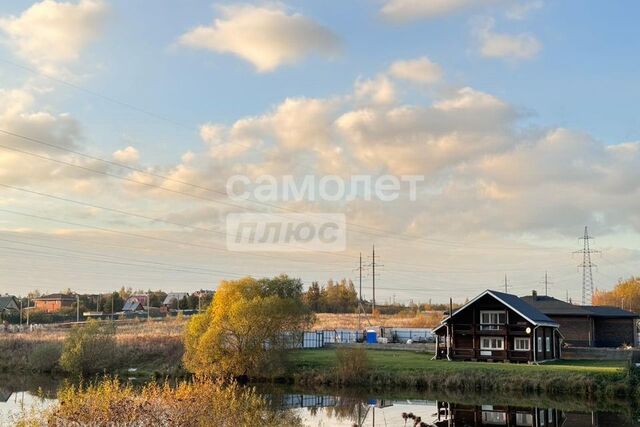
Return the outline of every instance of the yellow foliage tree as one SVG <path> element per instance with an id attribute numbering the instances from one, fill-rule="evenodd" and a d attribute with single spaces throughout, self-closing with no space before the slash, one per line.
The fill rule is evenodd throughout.
<path id="1" fill-rule="evenodd" d="M 603 291 L 597 290 L 594 295 L 594 305 L 602 305 L 619 307 L 623 307 L 628 310 L 636 312 L 640 312 L 640 278 L 633 277 L 618 284 L 610 291 Z"/>
<path id="2" fill-rule="evenodd" d="M 301 281 L 282 276 L 272 279 L 255 280 L 249 277 L 234 281 L 223 281 L 218 288 L 212 303 L 205 313 L 194 316 L 190 321 L 186 329 L 184 362 L 187 369 L 198 374 L 218 376 L 235 376 L 264 377 L 278 374 L 282 368 L 283 352 L 293 338 L 297 337 L 312 321 L 312 314 L 301 301 L 302 287 Z"/>

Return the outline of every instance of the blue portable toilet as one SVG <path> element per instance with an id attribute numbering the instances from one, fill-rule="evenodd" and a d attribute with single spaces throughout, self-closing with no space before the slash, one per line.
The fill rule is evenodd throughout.
<path id="1" fill-rule="evenodd" d="M 376 344 L 377 342 L 377 335 L 375 330 L 367 330 L 366 333 L 366 342 L 369 344 Z"/>

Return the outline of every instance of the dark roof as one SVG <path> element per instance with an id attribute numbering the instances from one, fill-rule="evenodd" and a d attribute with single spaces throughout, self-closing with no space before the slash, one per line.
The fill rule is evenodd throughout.
<path id="1" fill-rule="evenodd" d="M 558 327 L 558 323 L 553 320 L 534 307 L 525 302 L 519 297 L 515 295 L 491 290 L 486 290 L 458 309 L 450 316 L 442 321 L 443 325 L 450 318 L 459 313 L 485 295 L 489 295 L 518 313 L 535 325 L 545 325 Z"/>
<path id="2" fill-rule="evenodd" d="M 535 307 L 531 305 L 521 298 L 515 295 L 497 291 L 489 290 L 489 293 L 531 321 L 535 323 L 557 323 L 545 314 Z"/>
<path id="3" fill-rule="evenodd" d="M 74 301 L 77 299 L 74 295 L 58 293 L 54 293 L 56 294 L 51 294 L 42 296 L 37 298 L 34 299 L 36 300 L 57 300 L 70 301 Z"/>
<path id="4" fill-rule="evenodd" d="M 7 295 L 3 296 L 0 296 L 0 311 L 5 310 L 18 310 L 19 308 L 19 304 L 15 297 Z"/>
<path id="5" fill-rule="evenodd" d="M 521 298 L 529 304 L 535 307 L 542 312 L 548 315 L 555 315 L 578 316 L 630 318 L 640 317 L 636 313 L 614 307 L 600 306 L 588 306 L 576 305 L 565 302 L 549 296 L 540 296 L 529 295 Z"/>
<path id="6" fill-rule="evenodd" d="M 637 313 L 615 307 L 605 306 L 590 306 L 585 308 L 592 312 L 594 317 L 607 317 L 630 318 L 635 318 L 640 317 Z"/>
<path id="7" fill-rule="evenodd" d="M 529 296 L 520 297 L 529 304 L 548 315 L 569 315 L 586 316 L 590 315 L 589 311 L 585 310 L 582 306 L 570 304 L 552 297 L 546 296 L 539 296 L 527 295 Z"/>

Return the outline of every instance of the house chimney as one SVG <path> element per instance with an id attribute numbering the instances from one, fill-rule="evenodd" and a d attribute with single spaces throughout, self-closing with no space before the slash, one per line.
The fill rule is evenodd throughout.
<path id="1" fill-rule="evenodd" d="M 536 290 L 532 290 L 532 294 L 533 298 L 537 300 L 537 292 Z"/>

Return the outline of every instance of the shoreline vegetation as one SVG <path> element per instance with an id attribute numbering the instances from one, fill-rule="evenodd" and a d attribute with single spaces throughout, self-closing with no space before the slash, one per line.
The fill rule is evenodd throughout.
<path id="1" fill-rule="evenodd" d="M 605 397 L 629 399 L 637 399 L 640 394 L 640 373 L 626 361 L 563 360 L 542 365 L 532 365 L 432 360 L 432 353 L 354 347 L 308 350 L 292 350 L 283 355 L 286 367 L 274 375 L 249 376 L 249 381 L 257 383 L 280 383 L 312 387 L 330 386 L 335 387 L 364 387 L 371 390 L 390 388 L 456 392 L 482 391 L 502 393 L 509 392 L 541 394 L 552 396 L 578 396 L 585 399 Z M 180 334 L 165 334 L 152 330 L 147 334 L 140 331 L 125 331 L 115 333 L 115 348 L 111 349 L 111 364 L 91 374 L 108 374 L 126 378 L 136 377 L 143 379 L 184 378 L 191 376 L 182 363 L 184 348 Z M 66 334 L 14 334 L 0 338 L 0 352 L 5 355 L 0 361 L 0 373 L 50 373 L 69 377 L 76 376 L 62 369 L 59 362 Z"/>

